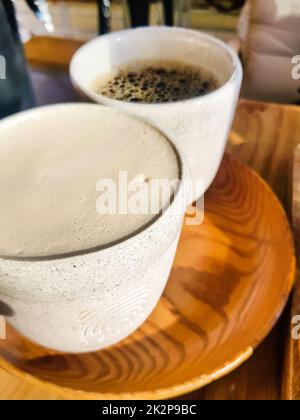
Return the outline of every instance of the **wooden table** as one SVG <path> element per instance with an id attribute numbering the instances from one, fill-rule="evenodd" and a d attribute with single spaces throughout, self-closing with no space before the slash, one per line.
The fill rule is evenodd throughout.
<path id="1" fill-rule="evenodd" d="M 233 130 L 228 147 L 229 151 L 258 171 L 272 186 L 287 210 L 288 214 L 290 213 L 289 187 L 290 183 L 290 168 L 294 146 L 300 142 L 300 108 L 296 107 L 241 101 L 237 113 Z M 205 388 L 185 397 L 185 399 L 210 400 L 231 400 L 248 400 L 280 399 L 283 376 L 284 349 L 289 329 L 289 309 L 287 309 L 275 328 L 258 349 L 250 360 L 230 375 L 210 385 Z M 51 73 L 33 72 L 33 79 L 37 94 L 38 104 L 69 101 L 75 99 L 66 73 Z M 0 399 L 4 400 L 23 399 L 60 399 L 58 395 L 48 392 L 44 389 L 39 389 L 25 383 L 2 371 L 0 371 Z"/>

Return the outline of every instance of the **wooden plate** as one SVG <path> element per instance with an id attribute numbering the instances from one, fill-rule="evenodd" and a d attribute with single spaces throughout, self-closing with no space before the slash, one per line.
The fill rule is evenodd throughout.
<path id="1" fill-rule="evenodd" d="M 230 372 L 250 357 L 254 349 L 268 333 L 280 315 L 293 285 L 295 270 L 295 261 L 292 237 L 284 211 L 272 191 L 255 173 L 233 158 L 226 155 L 215 181 L 205 198 L 205 222 L 200 226 L 184 226 L 175 262 L 166 291 L 156 309 L 147 322 L 133 335 L 118 345 L 97 353 L 78 355 L 61 354 L 44 349 L 30 342 L 9 328 L 7 341 L 0 341 L 0 366 L 24 379 L 28 379 L 35 384 L 42 384 L 68 398 L 103 399 L 160 399 L 178 396 L 204 386 Z"/>

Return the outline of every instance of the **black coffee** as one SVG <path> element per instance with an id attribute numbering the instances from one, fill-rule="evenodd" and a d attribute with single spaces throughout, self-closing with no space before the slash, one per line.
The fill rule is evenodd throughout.
<path id="1" fill-rule="evenodd" d="M 219 82 L 213 74 L 205 69 L 179 63 L 163 62 L 138 63 L 119 70 L 114 76 L 102 81 L 98 81 L 95 85 L 95 92 L 116 100 L 132 102 L 155 103 L 161 103 L 178 101 L 192 98 L 204 95 L 213 91 L 219 87 Z"/>

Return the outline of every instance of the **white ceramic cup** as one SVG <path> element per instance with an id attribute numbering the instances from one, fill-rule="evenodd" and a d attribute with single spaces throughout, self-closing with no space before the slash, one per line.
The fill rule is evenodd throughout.
<path id="1" fill-rule="evenodd" d="M 67 352 L 90 352 L 112 345 L 129 335 L 141 325 L 154 309 L 164 289 L 169 276 L 176 250 L 183 219 L 188 199 L 190 183 L 190 172 L 187 160 L 171 139 L 177 153 L 181 172 L 181 179 L 174 198 L 167 210 L 140 232 L 114 245 L 93 250 L 59 257 L 20 259 L 6 257 L 0 259 L 0 301 L 10 307 L 11 315 L 8 319 L 9 323 L 28 338 L 46 347 Z M 13 124 L 22 125 L 24 136 L 30 132 L 31 120 L 27 116 L 44 112 L 45 108 L 37 108 L 0 121 L 0 128 Z M 65 107 L 70 111 L 75 104 L 51 106 L 51 110 L 63 114 Z M 82 111 L 88 114 L 90 108 L 99 106 L 83 104 Z M 85 123 L 91 125 L 88 117 Z M 41 139 L 44 130 L 41 128 Z"/>
<path id="2" fill-rule="evenodd" d="M 198 199 L 207 189 L 212 182 L 219 168 L 224 152 L 228 136 L 232 123 L 240 90 L 242 78 L 242 68 L 238 56 L 231 48 L 221 41 L 202 32 L 178 28 L 162 27 L 144 27 L 146 28 L 131 29 L 106 35 L 95 39 L 80 48 L 73 57 L 70 67 L 70 74 L 73 85 L 80 95 L 94 102 L 119 108 L 145 119 L 155 126 L 159 128 L 176 140 L 188 157 L 191 169 L 193 185 L 203 185 L 200 190 L 196 188 L 191 196 L 192 200 Z M 154 104 L 133 103 L 122 101 L 117 101 L 96 93 L 93 89 L 93 85 L 99 77 L 108 75 L 119 67 L 138 60 L 170 60 L 197 66 L 201 66 L 214 73 L 222 84 L 218 89 L 206 95 L 172 103 Z"/>

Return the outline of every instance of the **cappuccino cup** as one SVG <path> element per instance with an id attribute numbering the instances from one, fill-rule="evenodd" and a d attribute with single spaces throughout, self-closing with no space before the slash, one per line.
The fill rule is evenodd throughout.
<path id="1" fill-rule="evenodd" d="M 64 104 L 39 108 L 18 114 L 0 121 L 0 197 L 2 204 L 0 211 L 0 300 L 9 310 L 10 316 L 6 319 L 16 330 L 40 345 L 60 351 L 77 353 L 95 351 L 116 343 L 129 335 L 141 325 L 154 309 L 166 285 L 174 258 L 189 195 L 190 179 L 189 165 L 183 153 L 173 140 L 148 124 L 118 110 L 92 104 Z M 144 212 L 138 207 L 152 200 L 145 194 L 155 179 L 178 180 L 168 197 L 159 195 L 157 212 Z M 125 199 L 120 198 L 124 188 L 119 182 L 120 171 L 141 188 L 142 200 L 132 194 L 128 203 L 138 203 L 136 212 L 128 208 L 117 211 L 117 201 L 124 205 Z"/>
<path id="2" fill-rule="evenodd" d="M 221 41 L 202 32 L 179 28 L 163 27 L 146 27 L 117 32 L 99 37 L 87 43 L 76 52 L 71 62 L 70 69 L 71 80 L 80 97 L 90 101 L 124 110 L 147 121 L 176 140 L 188 158 L 191 170 L 193 185 L 202 185 L 201 190 L 194 188 L 194 192 L 190 197 L 191 202 L 200 198 L 212 182 L 219 168 L 221 162 L 232 123 L 238 99 L 242 80 L 242 69 L 240 61 L 237 55 L 231 48 Z M 214 75 L 218 82 L 216 89 L 204 95 L 195 96 L 187 99 L 162 103 L 154 103 L 132 102 L 110 98 L 96 91 L 94 87 L 97 80 L 115 74 L 118 69 L 128 67 L 133 63 L 142 62 L 158 62 L 167 61 L 200 68 Z"/>

